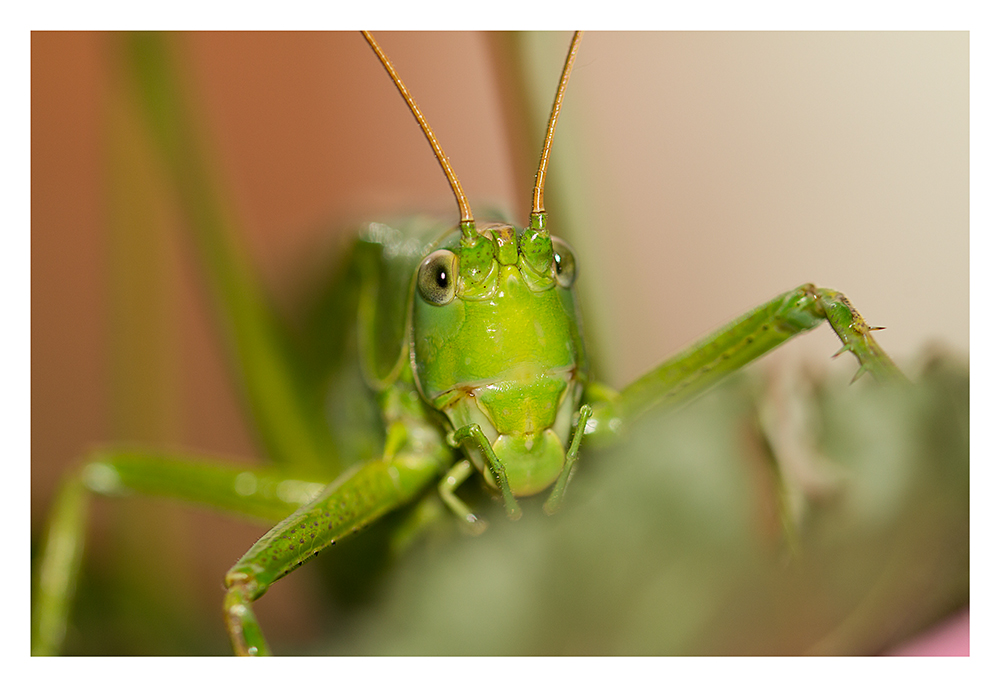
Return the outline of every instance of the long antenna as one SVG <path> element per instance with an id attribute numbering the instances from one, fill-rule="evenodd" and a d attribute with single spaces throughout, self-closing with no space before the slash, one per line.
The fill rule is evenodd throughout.
<path id="1" fill-rule="evenodd" d="M 372 48 L 409 107 L 425 135 L 452 188 L 453 193 L 456 199 L 461 217 L 460 225 L 465 241 L 472 241 L 476 236 L 475 223 L 468 200 L 455 173 L 428 123 L 390 61 L 369 31 L 362 31 L 363 36 Z"/>
<path id="2" fill-rule="evenodd" d="M 543 196 L 549 157 L 556 124 L 561 110 L 563 98 L 577 53 L 583 32 L 577 31 L 574 35 L 568 52 L 550 116 L 534 187 L 532 201 L 531 226 L 545 233 L 545 214 Z"/>

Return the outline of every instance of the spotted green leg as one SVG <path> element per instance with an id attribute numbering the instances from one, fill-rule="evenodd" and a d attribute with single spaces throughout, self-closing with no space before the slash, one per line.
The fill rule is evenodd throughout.
<path id="1" fill-rule="evenodd" d="M 327 547 L 367 526 L 388 512 L 415 499 L 439 474 L 440 466 L 437 461 L 426 457 L 410 455 L 367 463 L 350 470 L 326 488 L 312 501 L 304 505 L 265 534 L 226 574 L 224 607 L 226 623 L 236 654 L 250 656 L 268 655 L 270 651 L 250 604 L 263 595 L 272 583 L 296 569 Z"/>

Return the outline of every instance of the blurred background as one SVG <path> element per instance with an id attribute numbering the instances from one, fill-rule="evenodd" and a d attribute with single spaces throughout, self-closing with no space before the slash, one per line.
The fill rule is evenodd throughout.
<path id="1" fill-rule="evenodd" d="M 966 358 L 969 344 L 969 35 L 961 33 L 594 33 L 585 36 L 554 145 L 548 207 L 554 232 L 570 239 L 577 251 L 586 331 L 601 379 L 619 387 L 716 326 L 807 280 L 843 291 L 871 324 L 887 327 L 878 340 L 910 372 L 932 345 Z M 175 227 L 179 218 L 123 87 L 117 35 L 61 32 L 32 35 L 32 526 L 34 543 L 60 475 L 94 443 L 127 440 L 186 446 L 253 462 L 260 457 L 241 414 L 191 256 Z M 454 200 L 418 128 L 360 34 L 200 33 L 174 36 L 185 79 L 261 278 L 278 303 L 291 308 L 363 220 L 417 211 L 454 215 Z M 94 619 L 71 630 L 70 650 L 118 653 L 226 652 L 219 611 L 222 574 L 263 530 L 163 503 L 95 503 L 85 580 L 95 595 L 80 602 Z M 525 223 L 542 132 L 570 34 L 378 33 L 378 37 L 428 117 L 473 203 L 505 207 L 517 223 Z M 322 581 L 307 567 L 278 584 L 257 605 L 276 647 L 312 646 L 325 627 Z M 761 370 L 821 369 L 850 378 L 854 361 L 828 358 L 838 347 L 831 332 L 818 330 L 761 362 Z M 166 586 L 177 592 L 168 603 L 149 590 Z M 702 646 L 738 652 L 726 642 Z"/>

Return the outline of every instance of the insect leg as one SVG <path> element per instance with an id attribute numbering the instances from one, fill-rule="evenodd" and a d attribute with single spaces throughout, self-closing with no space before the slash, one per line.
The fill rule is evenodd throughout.
<path id="1" fill-rule="evenodd" d="M 56 654 L 61 649 L 85 542 L 88 503 L 91 495 L 122 496 L 137 494 L 169 497 L 268 522 L 280 520 L 321 490 L 324 482 L 293 479 L 289 473 L 270 469 L 253 469 L 187 454 L 157 452 L 113 447 L 96 450 L 89 455 L 81 467 L 67 476 L 57 494 L 42 550 L 38 577 L 35 583 L 32 618 L 32 654 L 37 655 Z"/>
<path id="2" fill-rule="evenodd" d="M 868 325 L 843 294 L 807 284 L 782 295 L 752 310 L 716 331 L 627 386 L 618 396 L 594 404 L 594 417 L 588 431 L 597 439 L 613 437 L 644 412 L 661 403 L 680 404 L 709 388 L 728 375 L 798 334 L 827 321 L 844 344 L 838 354 L 849 350 L 862 365 L 858 375 L 868 371 L 881 383 L 905 381 L 905 377 L 875 341 L 870 332 L 878 329 Z"/>
<path id="3" fill-rule="evenodd" d="M 224 602 L 225 619 L 235 653 L 243 655 L 266 655 L 269 650 L 258 622 L 251 608 L 251 602 L 261 597 L 274 582 L 299 567 L 327 547 L 363 528 L 386 513 L 415 499 L 439 474 L 440 462 L 432 457 L 404 455 L 393 459 L 372 461 L 351 469 L 325 488 L 313 501 L 301 507 L 270 530 L 230 569 L 225 578 L 227 590 Z"/>
<path id="4" fill-rule="evenodd" d="M 512 521 L 521 518 L 521 510 L 510 488 L 506 474 L 506 470 L 503 464 L 497 457 L 485 435 L 479 425 L 473 424 L 455 430 L 450 440 L 457 446 L 466 440 L 472 440 L 482 452 L 503 497 L 508 516 Z"/>
<path id="5" fill-rule="evenodd" d="M 475 471 L 469 459 L 463 459 L 453 466 L 439 483 L 439 492 L 442 500 L 462 521 L 468 525 L 471 533 L 477 535 L 483 532 L 487 526 L 485 521 L 477 517 L 453 492 Z"/>
<path id="6" fill-rule="evenodd" d="M 579 446 L 592 413 L 592 406 L 585 404 L 579 410 L 577 425 L 572 438 L 570 447 L 567 453 L 562 471 L 543 508 L 546 513 L 551 515 L 558 511 L 568 483 L 574 471 L 579 452 Z"/>

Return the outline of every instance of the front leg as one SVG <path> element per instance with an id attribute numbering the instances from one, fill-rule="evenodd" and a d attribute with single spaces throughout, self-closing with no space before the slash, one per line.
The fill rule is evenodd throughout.
<path id="1" fill-rule="evenodd" d="M 434 458 L 403 455 L 393 459 L 372 461 L 349 471 L 328 486 L 311 502 L 300 508 L 265 534 L 225 575 L 226 594 L 224 604 L 226 623 L 235 653 L 242 655 L 266 655 L 270 652 L 258 622 L 251 609 L 251 603 L 262 596 L 272 583 L 294 570 L 325 548 L 358 531 L 384 514 L 413 500 L 436 478 L 440 470 L 440 462 Z"/>
<path id="2" fill-rule="evenodd" d="M 680 404 L 689 400 L 737 370 L 798 334 L 827 321 L 844 344 L 837 354 L 848 351 L 856 356 L 861 366 L 858 375 L 868 371 L 881 383 L 905 381 L 905 377 L 870 334 L 879 328 L 870 327 L 842 293 L 805 284 L 758 307 L 724 326 L 627 386 L 620 393 L 593 403 L 594 413 L 587 431 L 598 439 L 613 437 L 650 408 L 663 403 Z"/>
<path id="3" fill-rule="evenodd" d="M 505 466 L 498 458 L 480 426 L 476 424 L 470 424 L 454 431 L 449 439 L 449 443 L 458 448 L 466 440 L 470 441 L 479 448 L 490 471 L 501 493 L 509 519 L 518 520 L 522 513 L 509 485 Z"/>

